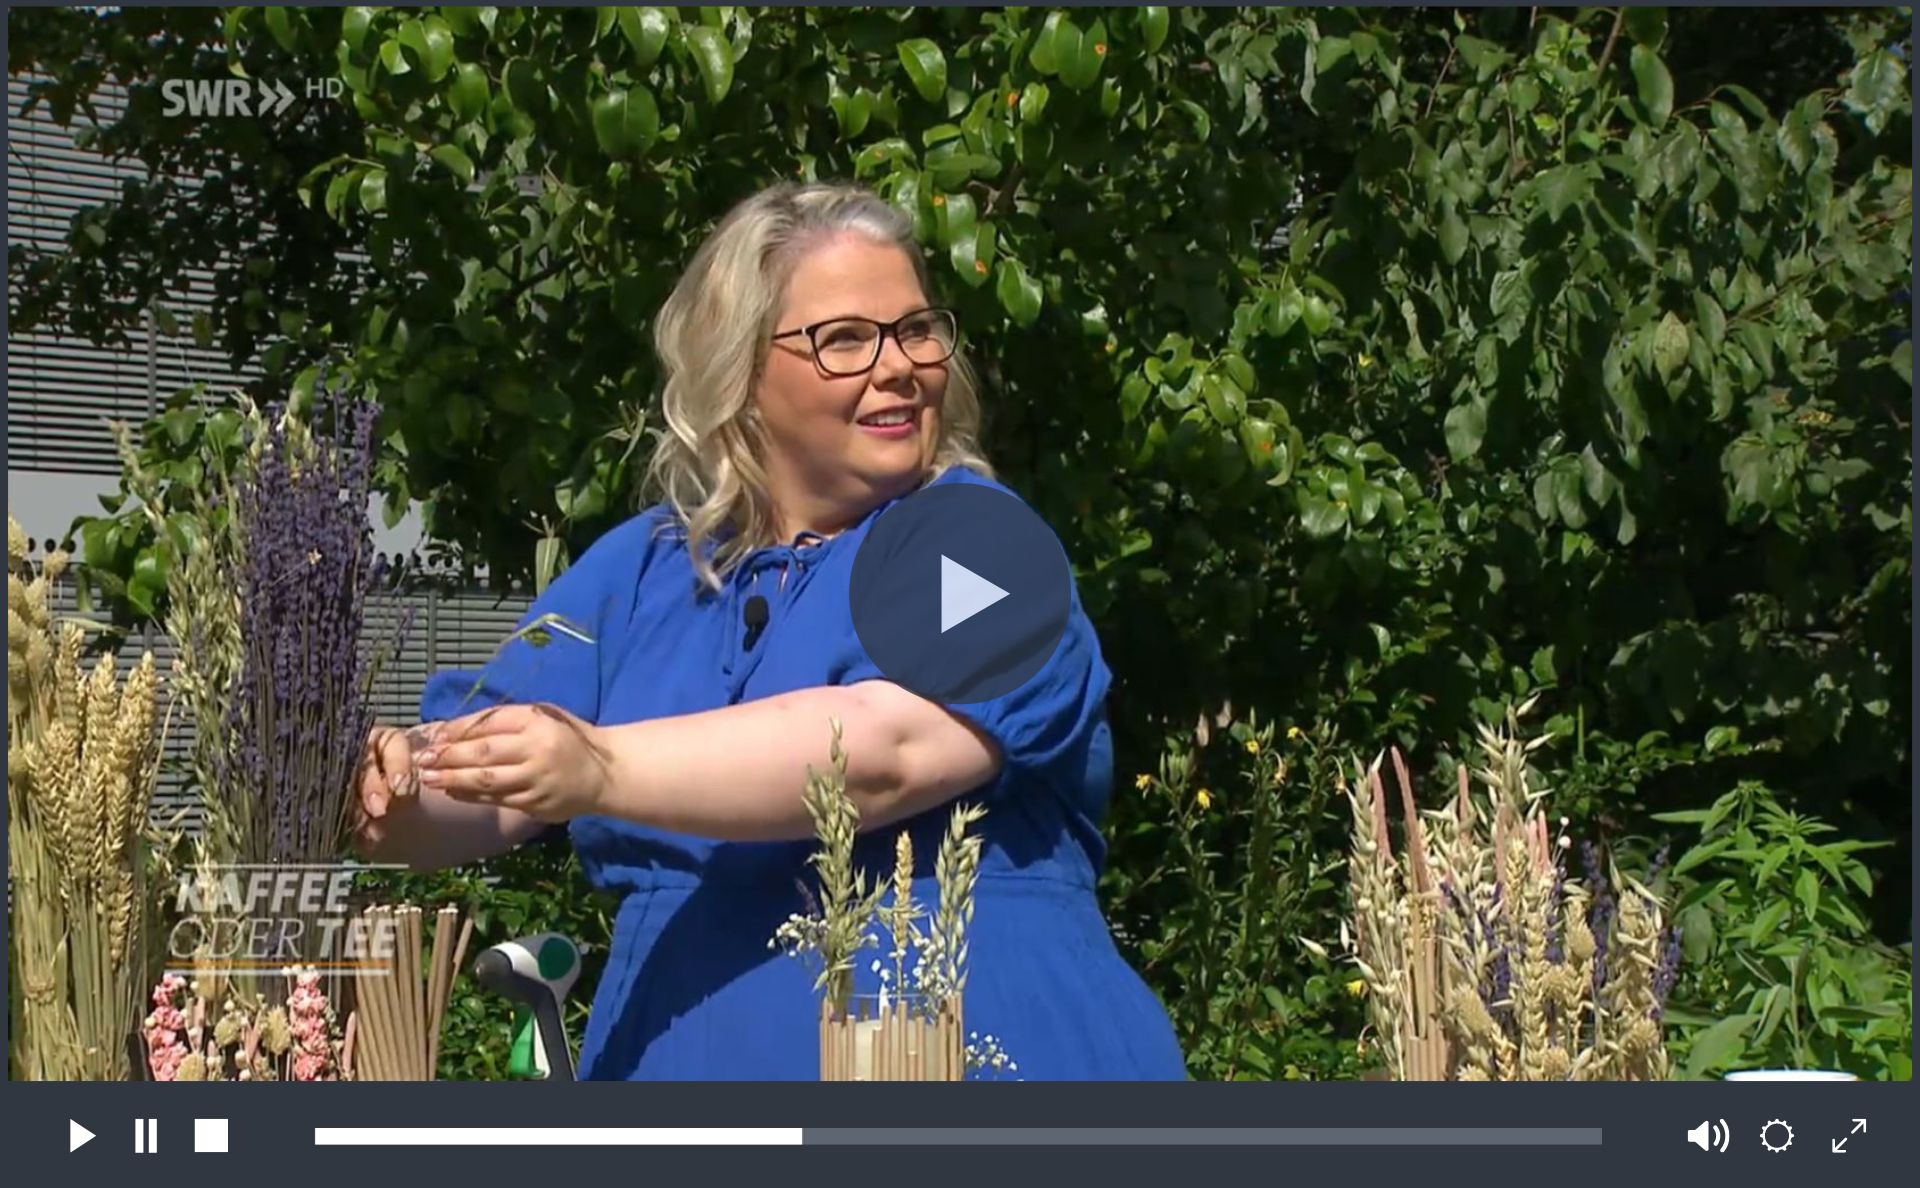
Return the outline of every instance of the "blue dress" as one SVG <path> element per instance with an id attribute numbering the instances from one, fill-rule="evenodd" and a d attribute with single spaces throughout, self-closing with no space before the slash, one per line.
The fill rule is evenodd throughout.
<path id="1" fill-rule="evenodd" d="M 995 1037 L 1026 1080 L 1185 1079 L 1184 1061 L 1163 1005 L 1115 949 L 1094 892 L 1105 849 L 1099 829 L 1112 786 L 1111 738 L 1103 707 L 1110 677 L 1076 591 L 1067 632 L 1047 665 L 1022 687 L 994 701 L 951 707 L 995 737 L 1005 757 L 1001 775 L 973 793 L 989 810 L 975 828 L 985 838 L 972 922 L 964 1012 L 966 1030 Z M 756 552 L 715 592 L 700 592 L 681 533 L 663 508 L 648 509 L 599 540 L 538 599 L 527 618 L 556 612 L 583 626 L 594 646 L 557 636 L 543 648 L 515 641 L 483 673 L 437 672 L 422 695 L 424 722 L 506 701 L 550 701 L 591 722 L 615 724 L 695 712 L 805 688 L 885 678 L 865 655 L 850 620 L 848 582 L 855 554 L 881 507 L 833 539 L 811 536 Z M 580 1076 L 597 1079 L 813 1080 L 818 1077 L 818 1003 L 812 966 L 769 949 L 769 940 L 790 914 L 807 910 L 801 886 L 813 887 L 812 842 L 732 843 L 680 835 L 604 817 L 582 817 L 567 827 L 590 880 L 621 897 L 607 962 L 581 1048 Z M 897 830 L 913 833 L 918 903 L 938 903 L 933 861 L 952 803 L 861 837 L 855 861 L 873 876 L 890 877 Z M 771 616 L 752 650 L 743 648 L 742 607 L 755 593 L 767 599 Z M 877 992 L 876 947 L 858 955 L 855 993 Z M 935 481 L 992 483 L 974 472 L 954 469 Z"/>

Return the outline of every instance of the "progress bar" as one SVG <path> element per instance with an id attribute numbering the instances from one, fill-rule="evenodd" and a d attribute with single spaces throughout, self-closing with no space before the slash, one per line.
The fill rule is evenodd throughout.
<path id="1" fill-rule="evenodd" d="M 934 1146 L 1601 1146 L 1601 1127 L 1109 1128 L 985 1127 L 756 1128 L 646 1127 L 384 1127 L 315 1127 L 315 1146 L 776 1146 L 781 1145 Z"/>

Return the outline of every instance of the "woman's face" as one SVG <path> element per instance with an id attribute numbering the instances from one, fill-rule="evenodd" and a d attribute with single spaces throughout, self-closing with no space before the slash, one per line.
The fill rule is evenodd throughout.
<path id="1" fill-rule="evenodd" d="M 880 503 L 912 490 L 934 455 L 949 364 L 918 365 L 905 354 L 892 334 L 883 337 L 877 361 L 863 373 L 840 377 L 821 367 L 805 334 L 774 341 L 754 399 L 767 435 L 765 465 L 783 539 L 801 530 L 835 532 Z M 901 249 L 855 234 L 843 234 L 809 251 L 793 271 L 774 330 L 775 335 L 838 318 L 860 317 L 887 324 L 929 304 L 910 259 Z"/>

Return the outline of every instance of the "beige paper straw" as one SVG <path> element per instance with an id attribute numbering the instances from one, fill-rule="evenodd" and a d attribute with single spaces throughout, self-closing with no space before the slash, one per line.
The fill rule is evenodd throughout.
<path id="1" fill-rule="evenodd" d="M 405 992 L 409 1026 L 408 1055 L 412 1080 L 421 1081 L 426 1080 L 424 1064 L 426 1059 L 424 986 L 422 977 L 423 963 L 423 937 L 422 914 L 418 907 L 410 906 L 406 910 L 409 966 L 403 988 Z"/>
<path id="2" fill-rule="evenodd" d="M 427 1027 L 427 1080 L 435 1079 L 440 1028 L 444 1000 L 447 965 L 451 958 L 452 920 L 456 910 L 447 905 L 436 914 L 431 955 Z"/>

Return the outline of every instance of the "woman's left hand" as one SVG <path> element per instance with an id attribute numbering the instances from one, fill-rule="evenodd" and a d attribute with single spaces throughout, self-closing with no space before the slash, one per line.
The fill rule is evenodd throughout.
<path id="1" fill-rule="evenodd" d="M 613 778 L 611 754 L 601 738 L 599 728 L 551 705 L 515 705 L 497 707 L 433 725 L 430 745 L 413 759 L 421 782 L 459 800 L 497 805 L 519 810 L 544 822 L 560 822 L 599 812 L 607 802 Z"/>

